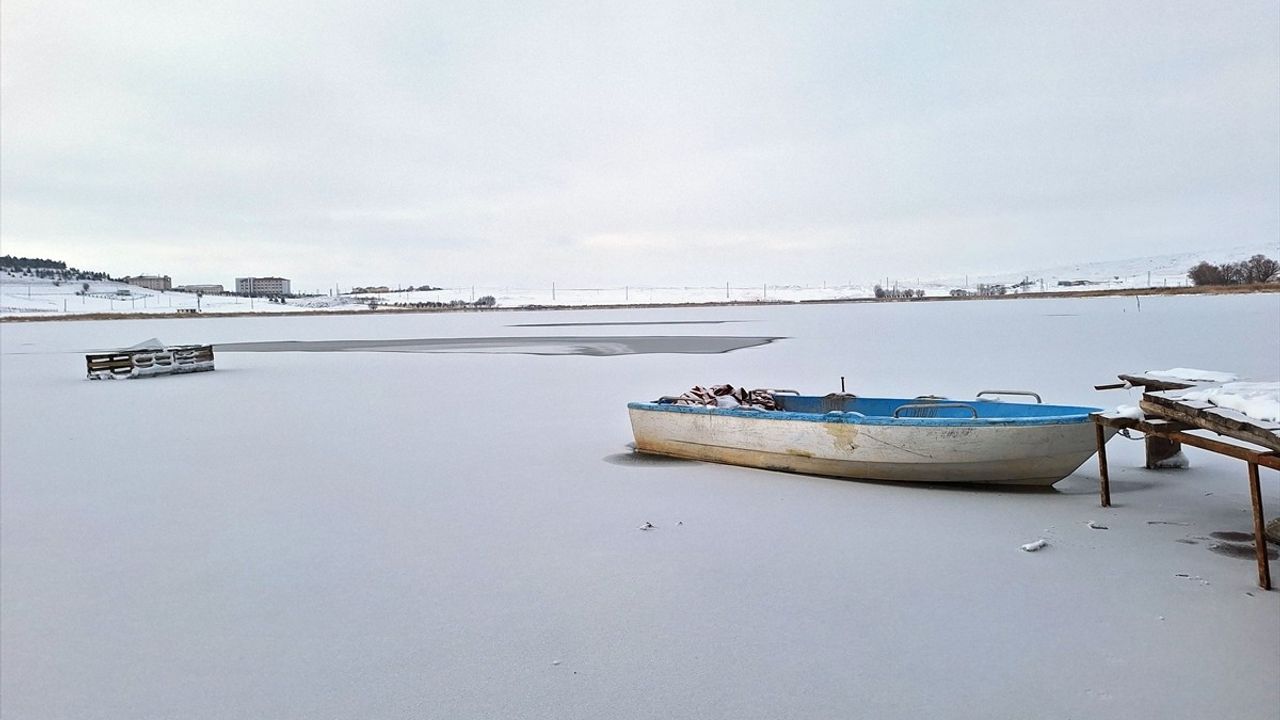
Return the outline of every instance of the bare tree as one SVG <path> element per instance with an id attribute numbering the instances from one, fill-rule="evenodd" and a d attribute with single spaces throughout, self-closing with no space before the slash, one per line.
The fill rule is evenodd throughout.
<path id="1" fill-rule="evenodd" d="M 1194 285 L 1220 285 L 1225 284 L 1225 278 L 1221 268 L 1206 261 L 1202 261 L 1187 272 L 1188 276 Z"/>
<path id="2" fill-rule="evenodd" d="M 1243 263 L 1247 283 L 1263 283 L 1268 282 L 1274 278 L 1280 270 L 1280 263 L 1261 254 L 1256 254 Z"/>

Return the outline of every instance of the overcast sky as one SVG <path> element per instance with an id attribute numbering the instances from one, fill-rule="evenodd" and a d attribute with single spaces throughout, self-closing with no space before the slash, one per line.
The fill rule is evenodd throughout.
<path id="1" fill-rule="evenodd" d="M 597 2 L 248 2 L 4 0 L 0 8 L 0 242 L 5 253 L 51 257 L 115 274 L 164 273 L 177 283 L 230 282 L 237 274 L 284 275 L 301 290 L 354 284 L 539 285 L 812 283 L 985 272 L 1254 244 L 1280 246 L 1280 4 L 1271 1 L 825 3 Z"/>

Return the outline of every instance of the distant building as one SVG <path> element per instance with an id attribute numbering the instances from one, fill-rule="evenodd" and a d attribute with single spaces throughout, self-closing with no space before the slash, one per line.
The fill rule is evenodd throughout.
<path id="1" fill-rule="evenodd" d="M 162 291 L 171 289 L 171 280 L 170 276 L 142 275 L 122 278 L 124 283 L 133 285 L 153 290 Z"/>
<path id="2" fill-rule="evenodd" d="M 224 286 L 220 284 L 196 284 L 180 286 L 173 289 L 193 293 L 216 294 L 220 294 L 225 291 Z"/>
<path id="3" fill-rule="evenodd" d="M 369 293 L 387 293 L 391 292 L 390 288 L 386 286 L 371 286 L 369 287 L 356 287 L 352 289 L 352 294 Z"/>
<path id="4" fill-rule="evenodd" d="M 252 296 L 286 296 L 291 295 L 290 280 L 278 277 L 247 277 L 236 279 L 236 294 Z"/>

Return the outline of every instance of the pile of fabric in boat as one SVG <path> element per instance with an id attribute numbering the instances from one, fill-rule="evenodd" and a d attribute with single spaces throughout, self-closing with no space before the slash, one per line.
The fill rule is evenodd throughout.
<path id="1" fill-rule="evenodd" d="M 735 408 L 739 407 L 762 410 L 777 410 L 778 407 L 771 393 L 762 389 L 750 390 L 726 384 L 707 387 L 696 386 L 672 400 L 672 404 L 711 406 L 725 408 Z"/>

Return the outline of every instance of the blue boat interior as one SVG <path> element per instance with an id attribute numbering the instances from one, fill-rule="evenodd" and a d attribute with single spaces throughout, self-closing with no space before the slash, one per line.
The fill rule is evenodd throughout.
<path id="1" fill-rule="evenodd" d="M 1035 403 L 1005 402 L 986 400 L 957 400 L 938 398 L 869 398 L 842 396 L 800 396 L 780 394 L 774 396 L 780 410 L 787 412 L 823 414 L 835 411 L 847 413 L 851 412 L 872 417 L 893 417 L 897 411 L 899 417 L 972 418 L 1024 418 L 1084 414 L 1097 411 L 1096 407 L 1090 408 Z"/>
<path id="2" fill-rule="evenodd" d="M 749 408 L 722 408 L 671 404 L 672 398 L 664 398 L 654 403 L 630 403 L 631 407 L 679 412 L 767 416 L 779 419 L 810 420 L 863 423 L 919 424 L 923 425 L 964 423 L 1033 424 L 1086 422 L 1089 414 L 1101 409 L 1092 407 L 984 400 L 959 400 L 929 396 L 917 398 L 875 398 L 838 394 L 823 396 L 805 396 L 779 393 L 772 395 L 779 408 L 773 412 Z"/>

